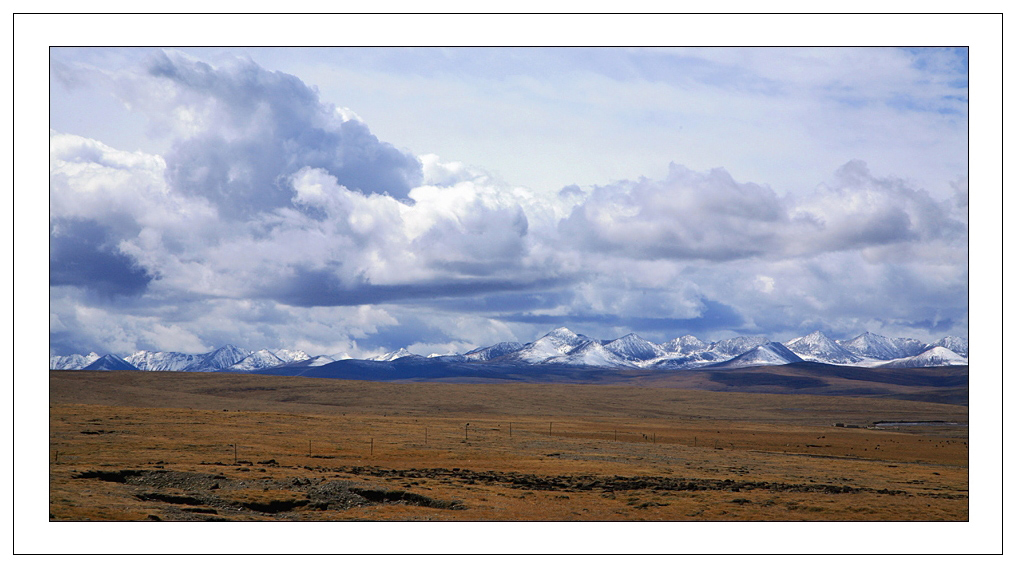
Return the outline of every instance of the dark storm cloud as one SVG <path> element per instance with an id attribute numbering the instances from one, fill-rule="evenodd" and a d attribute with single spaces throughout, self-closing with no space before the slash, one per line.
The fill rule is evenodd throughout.
<path id="1" fill-rule="evenodd" d="M 556 288 L 567 284 L 568 280 L 563 280 L 555 284 L 548 284 L 548 288 L 534 291 L 523 291 L 515 290 L 504 292 L 494 292 L 476 296 L 472 296 L 452 298 L 437 298 L 429 302 L 429 305 L 442 309 L 460 312 L 499 313 L 515 313 L 527 311 L 552 309 L 562 305 L 568 305 L 574 300 L 575 294 L 573 290 Z"/>
<path id="2" fill-rule="evenodd" d="M 956 322 L 951 318 L 942 318 L 944 319 L 934 320 L 929 319 L 920 321 L 900 322 L 894 322 L 898 325 L 902 325 L 911 328 L 927 330 L 930 333 L 944 333 L 952 329 Z"/>
<path id="3" fill-rule="evenodd" d="M 50 240 L 50 282 L 52 286 L 74 286 L 90 290 L 104 297 L 131 296 L 143 294 L 154 277 L 143 268 L 139 267 L 133 259 L 117 249 L 117 240 L 106 227 L 92 220 L 57 219 L 53 221 Z"/>
<path id="4" fill-rule="evenodd" d="M 494 293 L 544 287 L 553 282 L 548 280 L 534 281 L 518 281 L 507 279 L 474 279 L 421 281 L 410 284 L 373 284 L 360 277 L 354 282 L 343 281 L 334 270 L 295 267 L 292 276 L 286 278 L 279 284 L 265 288 L 262 292 L 265 296 L 287 305 L 302 307 L 321 306 L 352 306 L 407 302 L 426 302 L 439 298 L 477 297 Z"/>
<path id="5" fill-rule="evenodd" d="M 167 178 L 178 191 L 210 199 L 225 217 L 246 218 L 253 213 L 287 205 L 295 194 L 285 178 L 305 167 L 322 168 L 344 186 L 367 193 L 387 193 L 399 199 L 407 199 L 409 190 L 422 180 L 421 166 L 416 158 L 378 140 L 363 123 L 356 119 L 345 120 L 333 106 L 321 102 L 316 91 L 294 76 L 266 70 L 248 59 L 220 69 L 174 54 L 158 53 L 151 58 L 146 71 L 153 77 L 170 82 L 176 89 L 169 103 L 176 115 L 187 116 L 185 127 L 193 132 L 177 142 L 166 156 Z"/>
<path id="6" fill-rule="evenodd" d="M 377 334 L 357 340 L 357 346 L 361 349 L 368 352 L 383 350 L 396 350 L 423 341 L 433 344 L 448 342 L 454 339 L 447 331 L 425 318 L 407 314 L 400 318 L 399 322 L 385 327 L 383 334 Z"/>
<path id="7" fill-rule="evenodd" d="M 638 331 L 643 333 L 650 332 L 662 333 L 670 338 L 685 334 L 699 334 L 719 330 L 741 330 L 745 325 L 745 320 L 735 308 L 724 303 L 703 298 L 702 303 L 704 307 L 700 315 L 694 318 L 663 318 L 626 316 L 622 314 L 607 314 L 599 313 L 556 315 L 530 314 L 504 314 L 496 317 L 502 321 L 545 325 L 549 327 L 568 326 L 578 327 L 588 325 L 616 328 L 621 327 Z"/>
<path id="8" fill-rule="evenodd" d="M 51 331 L 49 337 L 50 343 L 49 348 L 52 353 L 65 354 L 79 353 L 84 354 L 102 348 L 94 346 L 90 342 L 90 338 L 76 330 Z"/>

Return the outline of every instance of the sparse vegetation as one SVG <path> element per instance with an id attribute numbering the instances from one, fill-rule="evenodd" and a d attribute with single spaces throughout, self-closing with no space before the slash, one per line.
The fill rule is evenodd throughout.
<path id="1" fill-rule="evenodd" d="M 57 372 L 51 373 L 50 512 L 53 520 L 344 520 L 967 520 L 966 406 L 884 399 L 707 392 L 674 389 L 575 385 L 479 385 L 401 384 L 263 376 L 124 372 L 103 373 Z M 847 429 L 832 426 L 836 421 L 867 426 L 885 420 L 915 423 L 904 430 Z"/>

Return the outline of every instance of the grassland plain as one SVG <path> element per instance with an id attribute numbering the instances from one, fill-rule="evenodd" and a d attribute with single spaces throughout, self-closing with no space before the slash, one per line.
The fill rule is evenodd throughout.
<path id="1" fill-rule="evenodd" d="M 387 383 L 292 377 L 191 373 L 65 371 L 50 374 L 50 519 L 55 520 L 693 520 L 968 520 L 967 406 L 895 399 L 704 391 L 657 387 L 590 385 Z M 887 421 L 905 424 L 875 429 L 874 424 Z"/>

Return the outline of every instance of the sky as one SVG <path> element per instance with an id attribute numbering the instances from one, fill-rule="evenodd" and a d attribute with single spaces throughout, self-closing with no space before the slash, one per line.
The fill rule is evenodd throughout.
<path id="1" fill-rule="evenodd" d="M 945 335 L 968 336 L 968 55 L 966 49 L 817 48 L 414 48 L 55 48 L 50 51 L 50 354 L 129 353 L 140 349 L 200 353 L 227 343 L 249 349 L 301 349 L 311 354 L 363 357 L 403 347 L 419 354 L 462 352 L 501 341 L 530 341 L 558 326 L 605 340 L 633 332 L 656 342 L 691 334 L 707 341 L 758 333 L 782 342 L 818 330 L 835 339 L 849 339 L 864 331 L 933 341 Z"/>

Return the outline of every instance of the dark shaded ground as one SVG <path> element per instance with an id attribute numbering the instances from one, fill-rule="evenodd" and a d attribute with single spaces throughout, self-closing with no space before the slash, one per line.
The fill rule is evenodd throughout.
<path id="1" fill-rule="evenodd" d="M 833 494 L 869 492 L 882 494 L 903 495 L 906 491 L 883 489 L 878 490 L 844 485 L 776 483 L 725 479 L 721 480 L 655 476 L 628 476 L 564 475 L 546 476 L 507 472 L 486 471 L 480 472 L 454 468 L 411 469 L 399 470 L 374 467 L 353 466 L 327 469 L 359 475 L 368 475 L 385 478 L 415 478 L 452 479 L 467 483 L 498 484 L 521 489 L 552 491 L 602 491 L 606 492 L 647 490 L 660 491 L 738 491 L 763 490 L 777 492 L 811 492 Z"/>
<path id="2" fill-rule="evenodd" d="M 614 492 L 651 491 L 664 495 L 674 492 L 727 492 L 741 494 L 733 503 L 752 503 L 751 497 L 758 499 L 776 494 L 814 493 L 832 495 L 865 493 L 908 496 L 908 491 L 816 483 L 792 483 L 723 479 L 698 479 L 666 476 L 542 475 L 512 472 L 478 471 L 456 468 L 424 468 L 394 469 L 370 466 L 308 467 L 316 477 L 302 477 L 251 479 L 232 478 L 224 474 L 210 474 L 161 470 L 124 469 L 87 471 L 74 475 L 73 479 L 93 479 L 130 486 L 136 499 L 158 507 L 158 514 L 151 513 L 148 520 L 205 521 L 273 519 L 280 520 L 300 520 L 315 511 L 338 510 L 393 504 L 456 510 L 466 509 L 460 501 L 434 499 L 414 492 L 362 486 L 345 480 L 326 479 L 337 472 L 401 482 L 414 479 L 443 480 L 463 485 L 497 486 L 523 490 L 559 492 L 563 493 L 596 492 L 610 498 Z M 958 493 L 936 496 L 963 499 L 967 495 Z"/>
<path id="3" fill-rule="evenodd" d="M 276 517 L 281 514 L 303 511 L 341 510 L 378 504 L 403 504 L 444 509 L 462 509 L 459 502 L 441 500 L 405 491 L 360 486 L 345 481 L 303 477 L 255 480 L 230 478 L 224 474 L 207 474 L 166 470 L 147 470 L 125 469 L 105 471 L 99 470 L 82 472 L 73 476 L 74 479 L 96 479 L 137 488 L 134 497 L 140 501 L 164 504 L 161 515 L 152 515 L 149 520 L 250 520 L 251 516 L 263 515 Z M 258 491 L 268 497 L 259 498 Z M 248 494 L 249 498 L 235 497 Z M 280 493 L 287 496 L 281 498 L 277 497 Z"/>
<path id="4" fill-rule="evenodd" d="M 312 368 L 285 367 L 265 370 L 257 374 L 397 382 L 495 383 L 534 383 L 656 386 L 730 392 L 783 393 L 891 398 L 967 405 L 968 366 L 893 369 L 840 366 L 808 362 L 740 369 L 701 369 L 682 371 L 608 369 L 565 365 L 515 365 L 500 363 L 467 363 L 436 358 L 407 357 L 390 362 L 347 360 Z"/>

